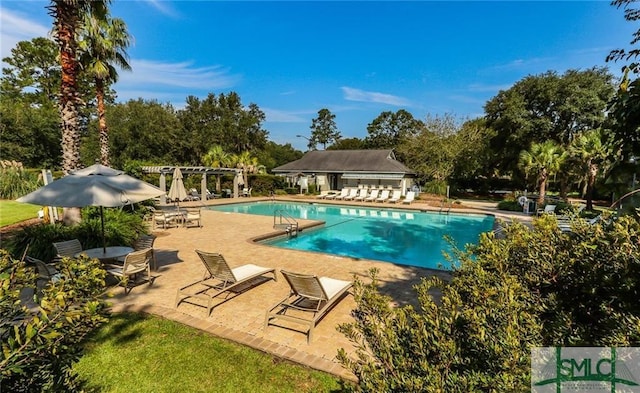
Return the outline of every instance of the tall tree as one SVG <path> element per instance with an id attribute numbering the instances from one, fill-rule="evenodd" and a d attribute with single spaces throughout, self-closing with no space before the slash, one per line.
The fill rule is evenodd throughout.
<path id="1" fill-rule="evenodd" d="M 397 149 L 399 160 L 416 171 L 419 179 L 423 182 L 434 180 L 447 181 L 453 173 L 458 155 L 462 146 L 457 136 L 460 127 L 454 116 L 449 113 L 442 116 L 427 116 L 424 122 L 424 126 L 419 133 L 410 135 L 403 138 Z"/>
<path id="2" fill-rule="evenodd" d="M 565 152 L 561 146 L 552 141 L 548 141 L 541 143 L 533 143 L 529 150 L 524 150 L 520 153 L 519 160 L 519 166 L 528 174 L 532 173 L 537 176 L 539 195 L 537 202 L 539 206 L 544 204 L 547 182 L 550 176 L 553 176 L 559 169 L 566 156 Z"/>
<path id="3" fill-rule="evenodd" d="M 338 140 L 327 148 L 327 150 L 358 150 L 367 149 L 368 147 L 365 142 L 365 141 L 356 137 L 351 138 L 343 138 Z"/>
<path id="4" fill-rule="evenodd" d="M 492 148 L 497 155 L 497 168 L 507 171 L 516 171 L 520 151 L 528 149 L 531 143 L 541 143 L 548 140 L 552 140 L 566 147 L 576 137 L 589 130 L 600 128 L 605 120 L 605 110 L 614 92 L 611 74 L 605 68 L 594 68 L 583 71 L 569 70 L 562 75 L 550 71 L 540 75 L 528 76 L 519 81 L 507 90 L 501 91 L 484 106 L 488 126 L 496 131 L 496 135 L 491 142 Z"/>
<path id="5" fill-rule="evenodd" d="M 51 0 L 51 4 L 47 8 L 50 14 L 54 19 L 54 38 L 60 49 L 61 80 L 60 99 L 59 103 L 61 118 L 62 139 L 61 143 L 62 149 L 62 169 L 66 174 L 79 167 L 80 162 L 79 144 L 80 146 L 79 113 L 80 99 L 77 81 L 80 67 L 77 56 L 78 44 L 76 38 L 76 33 L 80 26 L 82 15 L 87 12 L 93 12 L 98 18 L 106 13 L 108 0 Z"/>
<path id="6" fill-rule="evenodd" d="M 337 128 L 335 121 L 335 115 L 331 113 L 328 109 L 324 108 L 318 111 L 318 117 L 314 118 L 310 127 L 311 131 L 311 136 L 309 140 L 308 147 L 311 150 L 315 150 L 318 143 L 322 144 L 324 149 L 326 149 L 327 144 L 331 144 L 341 138 L 341 135 Z"/>
<path id="7" fill-rule="evenodd" d="M 424 126 L 424 123 L 414 118 L 412 114 L 403 109 L 394 113 L 390 111 L 383 112 L 367 126 L 368 135 L 364 142 L 368 149 L 377 149 L 396 148 L 402 139 L 408 136 L 418 134 Z"/>
<path id="8" fill-rule="evenodd" d="M 94 78 L 96 91 L 98 118 L 98 125 L 100 138 L 100 160 L 103 165 L 109 166 L 109 136 L 105 113 L 105 86 L 118 81 L 116 66 L 124 70 L 131 70 L 126 51 L 131 41 L 124 21 L 118 18 L 111 18 L 108 14 L 99 19 L 92 12 L 84 15 L 82 34 L 79 41 L 80 55 L 80 61 L 86 72 Z"/>
<path id="9" fill-rule="evenodd" d="M 60 79 L 61 75 L 59 62 L 57 62 L 58 48 L 52 40 L 42 37 L 38 37 L 28 41 L 21 41 L 17 43 L 15 48 L 11 49 L 11 56 L 2 59 L 7 66 L 2 69 L 3 76 L 0 85 L 0 92 L 3 97 L 10 97 L 14 100 L 20 99 L 28 102 L 41 104 L 45 102 L 56 101 L 60 90 Z"/>
<path id="10" fill-rule="evenodd" d="M 204 100 L 191 96 L 187 97 L 186 107 L 178 112 L 178 117 L 186 134 L 188 157 L 185 157 L 185 162 L 196 164 L 200 162 L 202 156 L 206 154 L 209 147 L 217 144 L 231 154 L 238 154 L 244 151 L 259 151 L 266 145 L 268 132 L 261 127 L 265 117 L 264 113 L 254 104 L 244 107 L 237 92 L 217 95 L 210 93 Z"/>

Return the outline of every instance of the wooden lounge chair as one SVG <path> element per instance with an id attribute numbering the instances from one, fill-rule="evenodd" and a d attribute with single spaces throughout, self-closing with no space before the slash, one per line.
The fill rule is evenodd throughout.
<path id="1" fill-rule="evenodd" d="M 387 201 L 390 203 L 398 203 L 401 199 L 401 191 L 399 190 L 394 190 L 392 195 L 390 199 Z"/>
<path id="2" fill-rule="evenodd" d="M 415 197 L 415 192 L 413 191 L 408 191 L 404 200 L 403 199 L 403 204 L 410 204 L 414 201 Z"/>
<path id="3" fill-rule="evenodd" d="M 263 267 L 251 264 L 247 264 L 231 269 L 221 254 L 195 250 L 206 269 L 204 278 L 181 288 L 177 290 L 175 305 L 176 309 L 181 302 L 191 298 L 195 298 L 206 301 L 207 315 L 210 315 L 214 306 L 213 300 L 220 295 L 226 293 L 225 298 L 217 304 L 223 303 L 261 282 L 256 279 L 266 274 L 273 274 L 274 281 L 277 281 L 275 268 L 271 268 Z M 230 292 L 236 292 L 234 296 L 229 298 Z M 202 306 L 196 303 L 190 303 L 197 305 Z"/>
<path id="4" fill-rule="evenodd" d="M 382 190 L 379 197 L 374 200 L 377 202 L 378 202 L 382 203 L 388 200 L 390 192 L 391 191 L 387 189 L 383 189 L 385 190 Z"/>
<path id="5" fill-rule="evenodd" d="M 325 277 L 318 277 L 314 275 L 299 274 L 281 270 L 290 287 L 289 295 L 266 312 L 264 330 L 275 320 L 279 319 L 308 326 L 307 335 L 307 343 L 311 342 L 314 328 L 319 321 L 331 308 L 337 304 L 352 286 L 352 282 Z"/>
<path id="6" fill-rule="evenodd" d="M 120 279 L 120 283 L 124 288 L 126 295 L 135 286 L 141 283 L 135 279 L 138 273 L 146 272 L 146 280 L 141 282 L 146 282 L 150 285 L 154 282 L 150 272 L 150 262 L 152 258 L 152 249 L 149 248 L 141 250 L 132 252 L 125 256 L 123 265 L 105 265 L 107 273 L 119 278 Z M 129 278 L 133 276 L 133 281 Z"/>

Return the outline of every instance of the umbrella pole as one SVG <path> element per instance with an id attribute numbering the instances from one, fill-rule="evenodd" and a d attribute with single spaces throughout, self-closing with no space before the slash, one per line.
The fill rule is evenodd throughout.
<path id="1" fill-rule="evenodd" d="M 105 230 L 104 223 L 103 206 L 100 206 L 101 222 L 102 234 L 103 252 L 104 253 L 106 254 L 106 249 Z"/>

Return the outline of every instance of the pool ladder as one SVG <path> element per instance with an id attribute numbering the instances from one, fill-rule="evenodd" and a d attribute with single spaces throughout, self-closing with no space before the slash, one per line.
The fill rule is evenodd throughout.
<path id="1" fill-rule="evenodd" d="M 276 210 L 274 213 L 274 229 L 280 229 L 286 232 L 289 238 L 296 237 L 299 231 L 299 225 L 297 221 L 291 216 L 283 210 Z"/>
<path id="2" fill-rule="evenodd" d="M 440 214 L 444 214 L 443 213 L 449 214 L 452 207 L 452 202 L 448 202 L 448 207 L 446 206 L 447 204 L 447 200 L 443 198 L 439 212 Z"/>

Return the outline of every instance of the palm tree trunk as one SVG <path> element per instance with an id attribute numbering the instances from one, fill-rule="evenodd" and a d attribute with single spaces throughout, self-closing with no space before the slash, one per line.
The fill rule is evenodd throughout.
<path id="1" fill-rule="evenodd" d="M 54 11 L 57 17 L 57 29 L 56 40 L 60 48 L 61 78 L 60 108 L 62 135 L 61 141 L 62 153 L 62 168 L 65 174 L 79 167 L 80 161 L 79 152 L 80 138 L 78 117 L 79 113 L 78 109 L 80 102 L 77 85 L 77 76 L 79 65 L 76 56 L 75 28 L 79 22 L 79 12 L 77 7 L 65 5 L 64 1 L 56 1 Z"/>
<path id="2" fill-rule="evenodd" d="M 586 210 L 591 211 L 593 210 L 593 192 L 598 170 L 598 165 L 591 163 L 589 166 L 588 180 L 587 184 L 586 195 L 585 194 L 586 200 Z"/>
<path id="3" fill-rule="evenodd" d="M 100 149 L 100 160 L 102 165 L 109 166 L 109 136 L 105 113 L 104 96 L 104 80 L 95 77 L 98 118 L 99 129 Z"/>
<path id="4" fill-rule="evenodd" d="M 540 173 L 539 180 L 540 178 L 539 185 L 539 196 L 537 202 L 537 203 L 539 207 L 543 205 L 544 204 L 546 191 L 547 175 L 546 170 L 544 170 Z"/>

